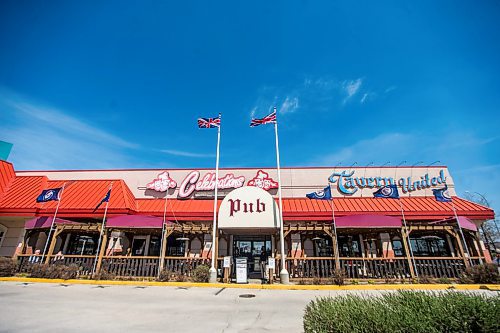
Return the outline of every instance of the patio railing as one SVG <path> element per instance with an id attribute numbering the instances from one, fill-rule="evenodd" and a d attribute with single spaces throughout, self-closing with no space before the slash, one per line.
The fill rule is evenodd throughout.
<path id="1" fill-rule="evenodd" d="M 340 267 L 345 273 L 346 278 L 353 279 L 398 279 L 411 277 L 407 257 L 387 258 L 355 258 L 341 257 L 339 263 Z M 144 257 L 126 256 L 103 256 L 101 270 L 117 276 L 144 277 L 158 277 L 160 258 L 155 256 Z M 314 278 L 331 278 L 336 267 L 334 257 L 306 257 L 304 258 L 286 258 L 286 265 L 291 279 Z M 466 268 L 464 260 L 460 257 L 415 257 L 418 276 L 426 276 L 434 278 L 459 278 Z M 211 260 L 207 258 L 177 257 L 165 257 L 164 268 L 175 274 L 187 276 L 191 276 L 194 269 L 200 265 L 211 265 Z M 95 256 L 88 256 L 70 255 L 58 256 L 52 255 L 49 260 L 50 264 L 62 263 L 68 265 L 73 264 L 79 266 L 79 276 L 87 276 L 91 274 Z M 41 255 L 18 255 L 18 272 L 29 273 L 31 265 L 41 262 Z M 280 262 L 279 255 L 276 259 L 276 273 L 279 278 Z M 476 265 L 481 262 L 479 257 L 471 257 L 472 265 Z M 218 258 L 217 266 L 221 271 L 223 258 Z"/>

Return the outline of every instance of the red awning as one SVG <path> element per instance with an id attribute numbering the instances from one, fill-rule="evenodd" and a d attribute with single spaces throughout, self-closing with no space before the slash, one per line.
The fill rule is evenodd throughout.
<path id="1" fill-rule="evenodd" d="M 402 224 L 401 219 L 394 217 L 382 215 L 351 215 L 339 217 L 335 219 L 337 229 L 338 228 L 401 228 Z"/>
<path id="2" fill-rule="evenodd" d="M 111 228 L 162 228 L 163 222 L 163 218 L 159 217 L 142 215 L 123 215 L 109 218 L 106 223 L 106 227 Z M 173 224 L 169 221 L 166 221 L 167 224 Z"/>
<path id="3" fill-rule="evenodd" d="M 29 220 L 25 222 L 25 229 L 30 230 L 28 229 L 33 229 L 50 228 L 53 220 L 53 217 L 48 217 L 45 216 L 41 217 L 37 217 Z M 75 224 L 77 225 L 82 223 L 80 223 L 71 221 L 58 218 L 56 218 L 55 223 L 60 225 L 63 224 Z"/>
<path id="4" fill-rule="evenodd" d="M 475 232 L 478 231 L 477 226 L 468 218 L 463 216 L 459 216 L 458 219 L 460 226 L 464 229 L 470 230 Z"/>

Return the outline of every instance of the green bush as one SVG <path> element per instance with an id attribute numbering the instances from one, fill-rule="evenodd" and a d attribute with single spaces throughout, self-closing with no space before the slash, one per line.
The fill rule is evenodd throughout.
<path id="1" fill-rule="evenodd" d="M 332 279 L 332 284 L 334 284 L 340 286 L 345 285 L 346 273 L 344 270 L 340 269 L 337 269 L 332 272 L 331 281 Z"/>
<path id="2" fill-rule="evenodd" d="M 163 269 L 156 280 L 159 282 L 165 282 L 174 281 L 175 279 L 175 273 L 172 271 L 167 269 Z"/>
<path id="3" fill-rule="evenodd" d="M 194 282 L 208 282 L 210 277 L 210 271 L 209 273 L 210 267 L 206 265 L 200 265 L 193 270 L 192 274 L 192 278 Z"/>
<path id="4" fill-rule="evenodd" d="M 115 280 L 117 277 L 115 273 L 109 272 L 109 271 L 105 269 L 101 269 L 98 273 L 94 275 L 94 279 L 97 280 Z"/>
<path id="5" fill-rule="evenodd" d="M 408 291 L 400 291 L 395 293 L 388 293 L 378 297 L 354 296 L 350 295 L 346 296 L 319 298 L 310 302 L 306 308 L 303 323 L 305 332 L 398 332 L 418 332 L 427 333 L 450 332 L 500 332 L 500 296 L 488 297 L 457 292 L 431 293 Z"/>
<path id="6" fill-rule="evenodd" d="M 74 264 L 70 265 L 58 264 L 47 265 L 49 264 L 37 264 L 32 264 L 30 271 L 30 277 L 36 278 L 59 279 L 75 279 L 78 275 L 79 267 Z"/>
<path id="7" fill-rule="evenodd" d="M 467 268 L 460 278 L 460 283 L 467 283 L 490 284 L 495 284 L 500 283 L 500 277 L 497 265 L 489 263 L 489 264 L 478 265 Z"/>
<path id="8" fill-rule="evenodd" d="M 17 267 L 15 261 L 10 258 L 0 257 L 0 277 L 7 277 L 12 276 L 16 273 Z"/>

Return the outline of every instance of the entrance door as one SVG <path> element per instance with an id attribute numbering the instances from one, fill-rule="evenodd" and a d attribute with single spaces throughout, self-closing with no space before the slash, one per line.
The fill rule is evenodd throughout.
<path id="1" fill-rule="evenodd" d="M 268 235 L 260 235 L 258 236 L 234 236 L 233 249 L 233 258 L 242 257 L 246 257 L 248 265 L 248 278 L 263 278 L 260 265 L 261 257 L 262 252 L 265 251 L 266 257 L 271 256 L 272 247 L 271 246 L 271 237 Z"/>

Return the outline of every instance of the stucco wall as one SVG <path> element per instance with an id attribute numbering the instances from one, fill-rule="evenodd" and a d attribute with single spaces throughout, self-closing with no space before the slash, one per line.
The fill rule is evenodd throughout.
<path id="1" fill-rule="evenodd" d="M 0 224 L 8 229 L 4 237 L 2 243 L 0 247 L 0 256 L 6 256 L 10 257 L 13 256 L 19 243 L 22 242 L 22 238 L 24 235 L 24 224 L 26 219 L 22 218 L 12 217 L 0 217 Z"/>

